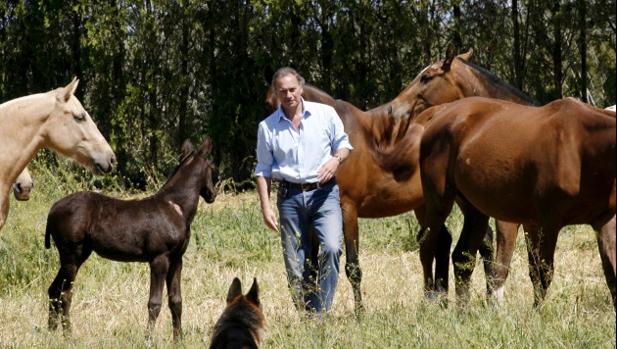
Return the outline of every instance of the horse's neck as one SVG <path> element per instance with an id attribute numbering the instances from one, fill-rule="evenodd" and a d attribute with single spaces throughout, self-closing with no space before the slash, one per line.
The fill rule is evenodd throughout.
<path id="1" fill-rule="evenodd" d="M 528 97 L 526 100 L 522 92 L 516 93 L 515 88 L 508 85 L 504 82 L 499 83 L 491 81 L 488 77 L 484 76 L 484 73 L 467 64 L 461 63 L 462 69 L 460 75 L 457 75 L 457 84 L 462 90 L 464 97 L 470 97 L 475 96 L 486 97 L 510 101 L 516 103 L 526 105 L 531 105 L 533 104 Z"/>
<path id="2" fill-rule="evenodd" d="M 183 216 L 187 219 L 187 223 L 190 223 L 196 211 L 198 203 L 200 190 L 197 176 L 186 175 L 187 168 L 180 168 L 161 189 L 157 195 L 164 200 L 180 206 Z"/>
<path id="3" fill-rule="evenodd" d="M 35 94 L 10 101 L 0 105 L 0 190 L 4 190 L 4 186 L 10 186 L 36 153 L 44 144 L 43 126 L 53 107 L 53 99 L 47 94 Z"/>
<path id="4" fill-rule="evenodd" d="M 322 91 L 315 87 L 309 85 L 305 85 L 303 93 L 303 98 L 308 101 L 316 102 L 329 105 L 334 107 L 336 103 L 335 99 L 323 91 Z"/>

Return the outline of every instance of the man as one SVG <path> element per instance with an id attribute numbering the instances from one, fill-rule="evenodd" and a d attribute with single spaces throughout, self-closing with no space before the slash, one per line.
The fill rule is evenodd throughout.
<path id="1" fill-rule="evenodd" d="M 304 80 L 294 69 L 286 67 L 278 70 L 273 76 L 272 87 L 281 105 L 278 109 L 259 124 L 258 130 L 256 175 L 258 192 L 265 224 L 274 231 L 279 231 L 279 224 L 270 204 L 270 191 L 272 178 L 279 180 L 279 189 L 277 195 L 277 205 L 280 216 L 280 231 L 289 285 L 294 303 L 297 308 L 317 312 L 330 311 L 338 279 L 342 234 L 342 214 L 340 204 L 339 189 L 334 176 L 337 169 L 352 149 L 340 119 L 333 108 L 324 104 L 309 102 L 302 99 Z M 319 243 L 317 290 L 311 283 L 311 268 L 305 260 L 312 256 L 311 233 Z"/>

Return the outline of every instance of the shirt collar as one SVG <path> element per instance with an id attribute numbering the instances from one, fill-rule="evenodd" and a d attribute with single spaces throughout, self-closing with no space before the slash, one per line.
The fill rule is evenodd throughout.
<path id="1" fill-rule="evenodd" d="M 312 114 L 309 107 L 306 102 L 303 98 L 301 98 L 302 102 L 303 109 L 303 118 L 306 118 Z M 287 120 L 289 121 L 285 115 L 285 114 L 281 105 L 279 105 L 278 110 L 278 118 L 279 122 L 282 120 Z"/>

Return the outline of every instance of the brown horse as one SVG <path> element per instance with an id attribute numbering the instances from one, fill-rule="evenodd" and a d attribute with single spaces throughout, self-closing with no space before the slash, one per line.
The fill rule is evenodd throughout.
<path id="1" fill-rule="evenodd" d="M 481 96 L 508 100 L 525 105 L 533 105 L 529 98 L 513 87 L 498 80 L 489 72 L 467 61 L 472 52 L 470 51 L 464 55 L 460 55 L 448 65 L 448 58 L 441 64 L 434 64 L 424 69 L 404 91 L 391 102 L 391 114 L 393 121 L 403 124 L 431 106 L 453 101 L 460 98 L 474 96 Z M 497 238 L 495 263 L 489 275 L 488 293 L 500 302 L 504 300 L 504 285 L 507 278 L 518 232 L 519 224 L 496 220 L 496 233 Z M 438 242 L 423 239 L 421 246 L 421 255 L 427 255 L 423 260 L 424 271 L 429 273 L 432 260 L 431 251 Z M 456 263 L 464 264 L 466 259 L 462 254 L 464 247 L 458 243 L 453 253 L 453 258 Z M 463 243 L 470 228 L 467 224 L 463 229 L 459 242 Z M 524 230 L 536 235 L 538 227 L 531 225 L 525 225 Z M 465 204 L 460 201 L 461 209 L 465 211 Z M 604 236 L 602 240 L 610 239 L 610 236 Z M 453 56 L 450 49 L 447 57 Z M 607 108 L 614 111 L 614 106 Z M 405 127 L 398 126 L 399 130 Z"/>
<path id="2" fill-rule="evenodd" d="M 27 167 L 18 175 L 18 176 L 13 186 L 13 190 L 14 196 L 17 200 L 22 201 L 26 201 L 30 199 L 30 194 L 34 185 L 33 179 L 32 178 Z"/>
<path id="3" fill-rule="evenodd" d="M 209 349 L 254 349 L 258 348 L 261 338 L 261 334 L 265 325 L 265 319 L 259 298 L 259 287 L 255 278 L 248 293 L 243 296 L 241 283 L 238 278 L 234 278 L 228 292 L 225 309 L 215 325 L 211 342 Z"/>
<path id="4" fill-rule="evenodd" d="M 52 331 L 57 328 L 60 315 L 65 333 L 70 333 L 69 313 L 72 297 L 72 286 L 79 268 L 94 251 L 102 257 L 118 261 L 148 262 L 150 266 L 150 295 L 148 303 L 148 336 L 150 336 L 161 308 L 161 300 L 164 281 L 167 285 L 168 303 L 172 318 L 174 339 L 181 337 L 181 313 L 182 309 L 181 286 L 182 257 L 188 245 L 190 237 L 190 225 L 197 211 L 199 196 L 209 203 L 214 201 L 216 193 L 213 177 L 215 169 L 206 158 L 211 149 L 211 142 L 208 137 L 199 150 L 195 151 L 189 141 L 184 142 L 181 162 L 175 172 L 157 194 L 141 200 L 123 201 L 92 192 L 80 192 L 67 196 L 54 204 L 48 216 L 45 238 L 45 247 L 50 248 L 50 235 L 54 241 L 60 256 L 60 269 L 49 288 L 49 327 Z"/>
<path id="5" fill-rule="evenodd" d="M 11 187 L 19 175 L 40 148 L 47 147 L 65 156 L 73 159 L 96 172 L 110 172 L 115 161 L 115 156 L 111 148 L 99 131 L 89 115 L 74 94 L 79 81 L 75 79 L 66 86 L 44 93 L 35 94 L 19 98 L 0 104 L 0 164 L 0 230 L 4 224 L 9 208 L 8 197 Z"/>
<path id="6" fill-rule="evenodd" d="M 406 118 L 390 118 L 392 102 L 364 112 L 346 101 L 335 99 L 319 89 L 306 85 L 304 89 L 303 98 L 309 101 L 321 102 L 333 106 L 341 118 L 354 149 L 338 169 L 336 177 L 339 185 L 343 212 L 346 253 L 346 273 L 352 285 L 356 310 L 362 310 L 361 291 L 361 271 L 358 259 L 359 242 L 358 217 L 375 218 L 391 216 L 414 210 L 422 226 L 424 219 L 424 201 L 418 166 L 420 140 L 424 128 L 411 122 L 400 122 Z M 461 98 L 474 93 L 503 98 L 522 103 L 532 103 L 524 95 L 486 71 L 467 62 L 472 52 L 457 56 L 450 51 L 447 58 L 424 69 L 405 91 L 418 91 L 424 99 L 433 104 L 445 103 L 452 100 L 444 97 L 454 95 Z M 434 247 L 421 249 L 421 258 L 429 268 L 423 271 L 426 295 L 432 295 L 435 290 L 447 289 L 447 264 L 442 279 L 432 279 L 431 263 L 436 254 L 449 257 L 450 235 L 444 224 Z M 492 261 L 492 237 L 488 236 L 486 247 L 481 250 L 484 260 Z M 271 108 L 276 108 L 279 104 L 269 90 L 266 101 Z M 443 90 L 459 91 L 442 95 Z M 417 105 L 413 114 L 421 110 Z M 485 268 L 491 267 L 487 261 Z M 427 74 L 432 77 L 422 77 Z"/>
<path id="7" fill-rule="evenodd" d="M 466 203 L 465 221 L 473 222 L 468 235 L 461 237 L 461 255 L 468 259 L 454 264 L 457 281 L 457 293 L 464 302 L 468 295 L 469 279 L 489 216 L 506 221 L 517 222 L 536 227 L 527 233 L 530 275 L 534 288 L 534 304 L 540 304 L 552 279 L 554 251 L 559 230 L 568 224 L 590 224 L 598 233 L 598 241 L 606 279 L 615 305 L 615 224 L 616 132 L 615 113 L 591 107 L 574 99 L 559 100 L 541 107 L 531 107 L 494 99 L 474 97 L 431 108 L 418 116 L 418 121 L 427 125 L 421 141 L 420 160 L 422 183 L 426 201 L 426 220 L 430 236 L 438 232 L 450 212 L 456 196 Z"/>
<path id="8" fill-rule="evenodd" d="M 395 130 L 405 130 L 409 122 L 422 112 L 430 107 L 454 101 L 462 98 L 476 96 L 495 98 L 511 101 L 523 105 L 534 105 L 533 101 L 517 89 L 504 82 L 486 70 L 468 61 L 473 54 L 472 50 L 464 54 L 454 57 L 452 46 L 448 48 L 447 57 L 444 61 L 433 64 L 427 67 L 391 102 L 390 111 L 392 125 L 388 128 Z M 507 277 L 510 263 L 514 250 L 519 224 L 496 220 L 497 241 L 495 262 L 490 267 L 485 257 L 485 268 L 488 272 L 489 278 L 487 285 L 487 293 L 502 302 L 503 296 L 503 286 Z M 420 247 L 420 255 L 426 280 L 432 280 L 432 265 L 435 258 L 435 251 L 446 248 L 442 246 L 447 240 L 442 237 L 433 235 L 431 239 L 423 236 Z M 453 253 L 454 262 L 458 263 L 466 258 L 460 254 L 464 247 L 458 243 Z M 466 222 L 460 235 L 466 237 L 473 222 Z M 466 207 L 464 202 L 458 202 L 464 212 Z M 440 292 L 447 291 L 447 285 L 445 289 L 438 287 L 434 287 Z M 436 264 L 435 268 L 448 268 L 445 266 L 438 267 Z M 465 237 L 458 242 L 466 241 Z M 534 229 L 530 225 L 526 229 Z M 487 240 L 492 238 L 487 235 Z"/>

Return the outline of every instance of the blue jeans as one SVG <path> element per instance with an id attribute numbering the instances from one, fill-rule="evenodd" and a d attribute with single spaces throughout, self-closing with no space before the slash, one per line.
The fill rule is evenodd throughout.
<path id="1" fill-rule="evenodd" d="M 325 186 L 309 191 L 302 191 L 298 189 L 279 187 L 277 205 L 279 209 L 282 244 L 289 285 L 294 303 L 297 308 L 318 312 L 329 311 L 332 304 L 338 280 L 339 268 L 339 262 L 342 251 L 342 213 L 340 205 L 339 186 L 333 181 Z M 312 244 L 312 239 L 319 244 L 317 247 Z"/>

